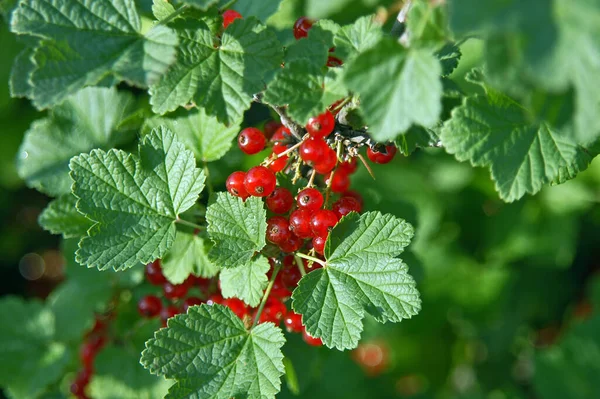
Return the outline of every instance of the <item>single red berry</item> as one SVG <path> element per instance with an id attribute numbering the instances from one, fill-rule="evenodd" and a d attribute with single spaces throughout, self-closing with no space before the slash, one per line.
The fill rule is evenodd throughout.
<path id="1" fill-rule="evenodd" d="M 270 140 L 274 143 L 287 144 L 291 137 L 291 133 L 288 128 L 284 127 L 286 126 L 281 125 L 275 132 L 271 138 Z"/>
<path id="2" fill-rule="evenodd" d="M 275 133 L 278 129 L 282 127 L 282 124 L 276 121 L 272 120 L 265 122 L 263 129 L 266 138 L 271 138 Z"/>
<path id="3" fill-rule="evenodd" d="M 289 158 L 287 155 L 278 158 L 268 165 L 269 169 L 275 173 L 276 173 L 280 172 L 286 168 L 287 162 Z"/>
<path id="4" fill-rule="evenodd" d="M 352 197 L 348 196 L 343 196 L 337 201 L 333 204 L 332 209 L 335 214 L 340 218 L 352 212 L 361 212 L 361 206 L 358 200 Z"/>
<path id="5" fill-rule="evenodd" d="M 313 168 L 315 169 L 317 173 L 325 175 L 333 170 L 337 162 L 337 155 L 335 151 L 328 147 L 327 147 L 320 161 L 314 164 Z"/>
<path id="6" fill-rule="evenodd" d="M 294 267 L 290 267 L 282 269 L 280 273 L 281 273 L 281 279 L 283 283 L 289 290 L 293 290 L 298 284 L 302 276 L 298 267 L 294 263 Z"/>
<path id="7" fill-rule="evenodd" d="M 299 208 L 306 209 L 310 211 L 315 211 L 321 208 L 324 202 L 324 198 L 320 191 L 314 188 L 309 187 L 299 192 L 296 201 Z"/>
<path id="8" fill-rule="evenodd" d="M 162 285 L 167 281 L 162 272 L 161 263 L 160 265 L 160 260 L 156 260 L 146 265 L 145 272 L 146 277 L 149 282 L 154 285 Z"/>
<path id="9" fill-rule="evenodd" d="M 350 186 L 350 182 L 349 175 L 340 170 L 336 170 L 332 179 L 331 174 L 326 178 L 326 184 L 329 184 L 329 180 L 331 179 L 331 191 L 338 193 L 342 193 L 347 191 Z"/>
<path id="10" fill-rule="evenodd" d="M 266 138 L 262 132 L 258 129 L 253 127 L 249 127 L 241 131 L 238 137 L 238 145 L 241 150 L 245 153 L 249 155 L 255 154 L 261 151 L 265 148 L 266 142 Z"/>
<path id="11" fill-rule="evenodd" d="M 325 112 L 315 117 L 310 118 L 306 126 L 307 131 L 310 136 L 316 138 L 324 138 L 328 136 L 333 130 L 335 125 L 335 120 L 333 115 L 329 111 L 325 111 Z"/>
<path id="12" fill-rule="evenodd" d="M 229 175 L 226 181 L 226 187 L 229 193 L 235 196 L 240 197 L 245 200 L 249 195 L 244 185 L 244 181 L 246 177 L 246 173 L 242 171 L 236 171 Z"/>
<path id="13" fill-rule="evenodd" d="M 244 302 L 237 298 L 228 298 L 223 301 L 223 305 L 226 306 L 232 310 L 234 314 L 235 314 L 241 319 L 245 318 L 243 317 L 248 314 L 248 310 L 246 305 Z"/>
<path id="14" fill-rule="evenodd" d="M 227 28 L 234 20 L 239 18 L 243 18 L 241 14 L 238 12 L 234 10 L 227 10 L 223 12 L 223 28 Z"/>
<path id="15" fill-rule="evenodd" d="M 361 195 L 361 194 L 356 191 L 352 190 L 348 190 L 342 194 L 344 198 L 345 197 L 351 197 L 355 199 L 359 202 L 361 208 L 361 210 L 364 203 L 363 199 Z"/>
<path id="16" fill-rule="evenodd" d="M 260 165 L 250 169 L 246 174 L 244 182 L 244 187 L 249 194 L 258 197 L 265 197 L 272 193 L 276 186 L 276 178 L 274 173 L 266 167 Z"/>
<path id="17" fill-rule="evenodd" d="M 293 311 L 289 311 L 286 315 L 284 319 L 284 323 L 288 332 L 296 332 L 298 333 L 303 331 L 303 326 L 301 320 L 301 315 L 294 312 Z"/>
<path id="18" fill-rule="evenodd" d="M 290 211 L 294 201 L 293 195 L 291 193 L 288 189 L 282 187 L 278 187 L 266 198 L 265 202 L 268 209 L 274 213 L 279 214 L 284 214 Z"/>
<path id="19" fill-rule="evenodd" d="M 289 239 L 286 241 L 279 244 L 280 249 L 284 252 L 291 253 L 298 251 L 301 247 L 303 243 L 303 239 L 298 237 L 294 234 L 291 234 Z"/>
<path id="20" fill-rule="evenodd" d="M 290 226 L 288 221 L 285 217 L 279 216 L 275 216 L 268 219 L 267 222 L 266 239 L 270 242 L 279 245 L 289 240 L 292 235 L 290 230 Z"/>
<path id="21" fill-rule="evenodd" d="M 273 322 L 277 325 L 284 318 L 287 313 L 287 309 L 284 303 L 280 300 L 271 296 L 267 301 L 263 310 L 263 313 L 269 321 Z"/>
<path id="22" fill-rule="evenodd" d="M 189 285 L 184 283 L 182 284 L 173 284 L 168 282 L 163 285 L 163 291 L 164 295 L 167 299 L 174 300 L 179 299 L 185 297 L 189 289 Z"/>
<path id="23" fill-rule="evenodd" d="M 315 236 L 320 237 L 326 237 L 331 229 L 336 225 L 338 221 L 338 217 L 333 211 L 329 210 L 318 210 L 313 214 L 310 222 L 311 228 Z"/>
<path id="24" fill-rule="evenodd" d="M 93 369 L 93 363 L 99 349 L 93 343 L 89 342 L 84 342 L 80 348 L 79 355 L 81 363 L 86 369 Z"/>
<path id="25" fill-rule="evenodd" d="M 302 333 L 303 339 L 308 345 L 315 346 L 322 346 L 323 344 L 321 339 L 313 337 L 304 329 Z"/>
<path id="26" fill-rule="evenodd" d="M 162 308 L 162 301 L 157 296 L 153 295 L 148 295 L 140 299 L 138 303 L 138 311 L 142 316 L 146 318 L 150 318 L 155 317 L 159 315 Z"/>
<path id="27" fill-rule="evenodd" d="M 299 149 L 300 156 L 304 162 L 311 163 L 317 163 L 321 161 L 326 152 L 329 147 L 323 139 L 309 138 L 302 143 Z"/>
<path id="28" fill-rule="evenodd" d="M 293 29 L 293 34 L 294 36 L 297 40 L 307 36 L 308 32 L 311 28 L 314 22 L 306 17 L 304 16 L 299 18 L 298 18 L 295 23 Z"/>
<path id="29" fill-rule="evenodd" d="M 324 249 L 327 237 L 322 237 L 318 236 L 313 238 L 312 243 L 314 250 L 318 253 L 322 255 L 323 255 L 324 251 Z"/>
<path id="30" fill-rule="evenodd" d="M 327 61 L 327 67 L 339 67 L 343 65 L 343 61 L 340 59 L 334 56 L 329 55 Z"/>
<path id="31" fill-rule="evenodd" d="M 165 307 L 163 307 L 160 312 L 160 317 L 163 326 L 167 326 L 167 320 L 172 317 L 180 313 L 180 309 L 175 306 L 171 305 Z"/>
<path id="32" fill-rule="evenodd" d="M 202 300 L 200 298 L 196 297 L 189 297 L 185 299 L 182 306 L 183 307 L 183 311 L 187 313 L 189 307 L 202 304 Z"/>
<path id="33" fill-rule="evenodd" d="M 215 304 L 222 304 L 224 300 L 222 296 L 219 294 L 213 294 L 207 299 L 206 304 L 210 306 L 214 305 Z"/>
<path id="34" fill-rule="evenodd" d="M 351 174 L 355 172 L 357 168 L 357 162 L 356 158 L 351 158 L 349 161 L 343 162 L 338 166 L 339 170 L 348 174 Z"/>
<path id="35" fill-rule="evenodd" d="M 306 209 L 297 209 L 290 214 L 289 223 L 289 228 L 291 232 L 295 235 L 300 238 L 313 238 L 313 233 L 310 225 L 312 214 L 312 212 Z"/>
<path id="36" fill-rule="evenodd" d="M 375 163 L 381 164 L 385 164 L 390 162 L 394 157 L 397 151 L 396 147 L 393 145 L 388 145 L 381 149 L 377 147 L 367 149 L 367 155 L 370 160 Z"/>

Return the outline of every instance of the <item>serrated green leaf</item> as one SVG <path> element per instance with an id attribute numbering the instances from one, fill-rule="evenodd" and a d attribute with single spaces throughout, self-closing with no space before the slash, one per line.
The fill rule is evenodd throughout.
<path id="1" fill-rule="evenodd" d="M 233 397 L 246 398 L 274 398 L 281 386 L 280 377 L 284 374 L 282 347 L 285 341 L 282 332 L 271 323 L 263 323 L 247 331 L 242 322 L 230 309 L 220 305 L 207 306 L 203 304 L 189 308 L 188 313 L 176 316 L 168 321 L 168 328 L 162 329 L 155 333 L 155 337 L 146 343 L 146 348 L 142 353 L 141 362 L 151 373 L 178 380 L 170 389 L 167 398 L 185 398 L 189 397 L 229 399 Z"/>
<path id="2" fill-rule="evenodd" d="M 253 16 L 264 22 L 272 15 L 276 13 L 280 6 L 281 0 L 270 0 L 265 2 L 261 2 L 254 0 L 238 0 L 233 4 L 233 9 L 239 12 L 242 16 L 247 17 Z"/>
<path id="3" fill-rule="evenodd" d="M 264 100 L 269 103 L 279 105 L 288 105 L 288 115 L 302 125 L 306 124 L 309 118 L 321 113 L 334 102 L 348 95 L 347 90 L 341 80 L 341 74 L 336 68 L 332 68 L 325 72 L 318 66 L 298 60 L 288 64 L 278 72 L 265 93 Z"/>
<path id="4" fill-rule="evenodd" d="M 219 121 L 229 124 L 241 119 L 243 112 L 249 108 L 253 95 L 264 89 L 264 78 L 268 72 L 277 68 L 283 60 L 283 51 L 275 35 L 259 23 L 254 17 L 235 20 L 223 33 L 219 43 L 204 21 L 196 21 L 192 27 L 186 25 L 178 29 L 180 40 L 177 61 L 157 83 L 151 87 L 151 103 L 155 112 L 162 114 L 193 101 L 205 108 L 207 114 L 215 116 Z"/>
<path id="5" fill-rule="evenodd" d="M 204 186 L 205 174 L 196 168 L 193 154 L 180 143 L 172 132 L 165 128 L 158 128 L 144 138 L 139 147 L 139 157 L 120 150 L 97 150 L 73 158 L 70 163 L 71 175 L 74 182 L 72 191 L 78 198 L 77 209 L 87 217 L 97 222 L 81 241 L 77 253 L 77 261 L 84 265 L 102 270 L 110 268 L 121 270 L 141 263 L 145 264 L 165 255 L 174 242 L 176 230 L 174 223 L 180 214 L 193 205 Z"/>
<path id="6" fill-rule="evenodd" d="M 419 312 L 421 304 L 414 280 L 408 273 L 408 267 L 397 257 L 409 243 L 413 235 L 413 227 L 403 220 L 390 215 L 383 215 L 378 212 L 368 212 L 360 216 L 354 213 L 343 218 L 330 233 L 325 249 L 326 266 L 308 274 L 301 279 L 292 296 L 292 307 L 298 313 L 302 314 L 302 321 L 310 335 L 322 338 L 324 345 L 342 350 L 356 348 L 363 328 L 365 312 L 371 314 L 379 322 L 398 322 L 404 319 L 410 318 Z"/>
<path id="7" fill-rule="evenodd" d="M 267 273 L 270 269 L 270 265 L 266 258 L 261 256 L 255 260 L 241 266 L 222 270 L 219 277 L 220 281 L 221 292 L 224 298 L 236 297 L 242 300 L 251 307 L 255 307 L 260 303 L 264 290 L 268 283 Z"/>
<path id="8" fill-rule="evenodd" d="M 50 202 L 38 218 L 38 222 L 42 228 L 54 234 L 62 234 L 63 238 L 77 237 L 81 237 L 87 234 L 88 229 L 93 225 L 93 222 L 80 213 L 76 208 L 77 199 L 71 194 L 66 194 Z"/>
<path id="9" fill-rule="evenodd" d="M 231 148 L 232 142 L 240 130 L 239 121 L 232 124 L 228 127 L 220 122 L 214 117 L 207 115 L 204 109 L 200 108 L 199 110 L 189 112 L 184 116 L 176 118 L 163 118 L 157 117 L 146 120 L 145 131 L 163 125 L 171 129 L 186 146 L 189 149 L 193 151 L 196 158 L 205 162 L 211 162 L 220 159 Z"/>
<path id="10" fill-rule="evenodd" d="M 443 147 L 461 161 L 469 161 L 475 166 L 486 166 L 490 168 L 492 177 L 496 184 L 496 188 L 503 200 L 511 203 L 527 194 L 535 194 L 546 184 L 558 178 L 563 180 L 586 168 L 592 157 L 565 133 L 557 130 L 546 123 L 531 124 L 522 108 L 514 102 L 498 97 L 493 101 L 485 96 L 468 97 L 464 103 L 453 111 L 451 119 L 444 124 L 441 133 Z"/>
<path id="11" fill-rule="evenodd" d="M 141 33 L 142 25 L 133 0 L 108 0 L 101 2 L 90 0 L 21 0 L 12 17 L 11 28 L 14 33 L 35 36 L 44 39 L 36 48 L 33 58 L 36 68 L 29 76 L 30 88 L 27 94 L 38 108 L 45 108 L 61 101 L 85 86 L 97 84 L 109 75 L 142 87 L 149 85 L 158 79 L 175 59 L 176 33 L 166 26 L 157 25 L 145 34 Z"/>
<path id="12" fill-rule="evenodd" d="M 446 5 L 442 3 L 426 1 L 414 1 L 411 5 L 409 12 L 406 19 L 407 28 L 410 33 L 410 39 L 411 45 L 426 46 L 437 46 L 445 42 L 450 35 L 448 25 L 446 9 Z"/>
<path id="13" fill-rule="evenodd" d="M 116 346 L 108 346 L 99 353 L 94 363 L 94 374 L 89 387 L 90 396 L 99 399 L 121 399 L 125 398 L 148 399 L 162 399 L 166 395 L 171 384 L 166 379 L 149 374 L 139 362 L 139 354 L 133 351 L 128 351 Z"/>
<path id="14" fill-rule="evenodd" d="M 207 10 L 214 5 L 220 2 L 218 1 L 220 0 L 179 0 L 183 3 L 188 4 L 193 7 L 205 11 Z"/>
<path id="15" fill-rule="evenodd" d="M 343 27 L 338 31 L 334 39 L 335 53 L 341 57 L 346 62 L 376 45 L 383 35 L 381 25 L 376 22 L 372 16 L 363 16 L 354 23 Z"/>
<path id="16" fill-rule="evenodd" d="M 255 254 L 265 246 L 266 222 L 266 212 L 261 198 L 255 197 L 248 198 L 244 201 L 227 193 L 218 193 L 215 202 L 208 207 L 206 214 L 206 218 L 208 225 L 207 229 L 209 237 L 215 244 L 208 254 L 211 259 L 219 268 L 227 268 L 236 267 L 247 264 Z"/>
<path id="17" fill-rule="evenodd" d="M 162 260 L 162 271 L 166 278 L 173 284 L 182 284 L 190 274 L 207 278 L 215 276 L 218 272 L 219 268 L 208 259 L 203 239 L 197 235 L 178 231 L 175 238 L 173 245 Z"/>
<path id="18" fill-rule="evenodd" d="M 71 96 L 64 102 L 52 110 L 47 118 L 35 121 L 27 132 L 20 148 L 17 163 L 19 176 L 25 180 L 28 186 L 53 196 L 70 193 L 72 181 L 69 177 L 69 161 L 72 157 L 96 148 L 108 149 L 130 141 L 135 137 L 135 130 L 122 130 L 118 128 L 119 123 L 133 111 L 133 97 L 127 93 L 119 93 L 116 89 L 98 88 L 86 88 Z"/>
<path id="19" fill-rule="evenodd" d="M 155 18 L 160 21 L 167 18 L 176 11 L 174 6 L 167 1 L 169 0 L 153 0 L 152 8 L 152 12 Z"/>
<path id="20" fill-rule="evenodd" d="M 11 97 L 28 97 L 31 89 L 28 82 L 29 77 L 36 67 L 32 59 L 34 52 L 32 48 L 26 48 L 19 53 L 15 59 L 12 66 L 9 84 Z"/>
<path id="21" fill-rule="evenodd" d="M 401 135 L 396 138 L 395 143 L 398 150 L 402 155 L 408 156 L 418 148 L 423 148 L 430 147 L 436 144 L 439 139 L 432 130 L 423 128 L 418 126 L 413 126 L 406 133 Z"/>
<path id="22" fill-rule="evenodd" d="M 451 74 L 458 65 L 460 59 L 462 55 L 460 48 L 454 44 L 448 43 L 435 53 L 440 61 L 442 66 L 442 76 L 447 76 Z"/>
<path id="23" fill-rule="evenodd" d="M 373 138 L 379 141 L 392 140 L 415 124 L 430 128 L 437 123 L 441 112 L 442 84 L 440 78 L 442 72 L 439 60 L 427 50 L 406 49 L 392 39 L 383 39 L 375 46 L 361 54 L 353 61 L 348 64 L 344 80 L 349 89 L 359 94 L 361 99 L 361 107 Z"/>

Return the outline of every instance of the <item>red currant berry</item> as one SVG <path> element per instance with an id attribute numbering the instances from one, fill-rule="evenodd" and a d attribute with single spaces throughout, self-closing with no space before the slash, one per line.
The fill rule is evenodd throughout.
<path id="1" fill-rule="evenodd" d="M 297 40 L 307 36 L 308 32 L 311 28 L 313 24 L 313 21 L 304 16 L 299 18 L 298 18 L 295 23 L 293 29 L 293 34 L 294 36 Z"/>
<path id="2" fill-rule="evenodd" d="M 189 289 L 189 285 L 184 283 L 182 284 L 178 284 L 176 285 L 168 282 L 163 285 L 163 291 L 164 295 L 167 299 L 174 300 L 179 299 L 185 297 Z"/>
<path id="3" fill-rule="evenodd" d="M 293 311 L 289 311 L 286 315 L 284 319 L 284 323 L 288 332 L 296 332 L 298 333 L 303 331 L 303 326 L 301 320 L 301 315 L 294 312 Z"/>
<path id="4" fill-rule="evenodd" d="M 311 137 L 318 138 L 324 138 L 328 136 L 333 130 L 335 125 L 335 120 L 333 115 L 329 111 L 325 111 L 325 112 L 315 117 L 310 118 L 306 126 L 307 131 Z"/>
<path id="5" fill-rule="evenodd" d="M 318 253 L 322 255 L 323 255 L 325 245 L 327 237 L 314 237 L 312 241 L 313 249 Z"/>
<path id="6" fill-rule="evenodd" d="M 235 19 L 242 18 L 241 14 L 234 10 L 227 10 L 223 12 L 223 28 L 227 28 Z"/>
<path id="7" fill-rule="evenodd" d="M 98 351 L 98 349 L 94 343 L 88 342 L 84 342 L 80 348 L 79 355 L 81 363 L 86 369 L 93 369 L 93 363 Z"/>
<path id="8" fill-rule="evenodd" d="M 321 161 L 325 153 L 329 147 L 323 139 L 309 138 L 302 143 L 299 149 L 299 154 L 303 161 L 309 163 L 317 163 Z"/>
<path id="9" fill-rule="evenodd" d="M 306 209 L 297 209 L 291 213 L 289 220 L 289 228 L 291 232 L 295 235 L 300 238 L 309 238 L 313 237 L 313 233 L 310 225 L 312 214 L 312 212 Z"/>
<path id="10" fill-rule="evenodd" d="M 270 138 L 274 135 L 277 130 L 282 127 L 282 124 L 276 121 L 272 120 L 267 122 L 265 122 L 263 130 L 264 128 L 265 137 Z"/>
<path id="11" fill-rule="evenodd" d="M 361 208 L 361 210 L 364 203 L 363 199 L 361 195 L 361 194 L 356 191 L 352 190 L 349 190 L 343 193 L 343 197 L 351 197 L 355 199 L 359 202 Z"/>
<path id="12" fill-rule="evenodd" d="M 343 61 L 340 59 L 336 57 L 332 56 L 328 56 L 327 63 L 327 67 L 339 67 L 343 65 Z"/>
<path id="13" fill-rule="evenodd" d="M 214 305 L 215 304 L 222 304 L 224 300 L 222 296 L 219 294 L 213 294 L 207 299 L 206 304 L 210 306 Z"/>
<path id="14" fill-rule="evenodd" d="M 333 204 L 332 209 L 336 214 L 340 218 L 352 212 L 361 212 L 361 206 L 358 200 L 352 197 L 344 196 L 337 201 Z"/>
<path id="15" fill-rule="evenodd" d="M 397 151 L 396 147 L 393 145 L 387 145 L 381 151 L 376 147 L 367 149 L 367 155 L 370 160 L 375 163 L 382 164 L 386 164 L 390 162 L 394 157 Z"/>
<path id="16" fill-rule="evenodd" d="M 285 268 L 281 272 L 281 279 L 283 283 L 289 290 L 293 290 L 298 284 L 302 276 L 297 266 L 295 264 L 294 267 Z"/>
<path id="17" fill-rule="evenodd" d="M 331 179 L 331 191 L 338 193 L 342 193 L 347 191 L 350 186 L 350 180 L 348 174 L 338 170 L 333 174 L 333 179 L 330 174 L 326 180 L 326 184 L 329 184 L 329 180 Z"/>
<path id="18" fill-rule="evenodd" d="M 294 234 L 291 234 L 289 239 L 286 241 L 279 244 L 280 249 L 284 252 L 291 253 L 298 251 L 301 247 L 303 243 L 303 239 L 298 237 Z"/>
<path id="19" fill-rule="evenodd" d="M 275 160 L 271 163 L 268 165 L 269 169 L 275 173 L 276 173 L 280 172 L 286 168 L 287 162 L 289 158 L 286 154 L 285 156 L 280 157 Z"/>
<path id="20" fill-rule="evenodd" d="M 244 182 L 244 187 L 249 194 L 258 197 L 265 197 L 272 193 L 276 186 L 276 178 L 274 172 L 263 166 L 257 166 L 250 169 L 246 174 Z"/>
<path id="21" fill-rule="evenodd" d="M 187 313 L 189 307 L 196 305 L 200 305 L 202 302 L 202 300 L 200 298 L 196 297 L 189 297 L 185 299 L 182 306 L 183 307 L 183 311 Z"/>
<path id="22" fill-rule="evenodd" d="M 271 142 L 283 144 L 287 143 L 291 137 L 291 132 L 285 126 L 281 125 L 275 132 L 271 138 Z"/>
<path id="23" fill-rule="evenodd" d="M 162 301 L 157 296 L 151 295 L 147 295 L 141 299 L 138 303 L 138 311 L 142 316 L 146 318 L 150 318 L 155 317 L 159 315 L 162 308 Z"/>
<path id="24" fill-rule="evenodd" d="M 338 217 L 333 211 L 329 210 L 317 210 L 313 215 L 310 222 L 311 228 L 315 236 L 320 237 L 326 237 L 331 229 L 336 225 L 338 221 Z"/>
<path id="25" fill-rule="evenodd" d="M 226 306 L 232 310 L 234 314 L 235 314 L 241 319 L 245 318 L 243 317 L 248 314 L 247 306 L 244 302 L 237 298 L 228 298 L 223 301 L 223 305 Z"/>
<path id="26" fill-rule="evenodd" d="M 303 339 L 308 345 L 315 346 L 322 346 L 323 344 L 321 339 L 313 337 L 304 329 L 302 333 Z"/>
<path id="27" fill-rule="evenodd" d="M 321 208 L 324 202 L 324 198 L 320 191 L 314 188 L 307 188 L 299 192 L 298 196 L 296 201 L 299 208 L 306 209 L 310 211 L 315 211 Z"/>
<path id="28" fill-rule="evenodd" d="M 263 310 L 263 313 L 269 321 L 273 322 L 277 325 L 284 318 L 287 313 L 287 309 L 284 303 L 278 299 L 273 297 L 269 297 L 267 301 Z"/>
<path id="29" fill-rule="evenodd" d="M 279 245 L 289 240 L 292 235 L 290 230 L 290 226 L 288 221 L 285 217 L 279 216 L 275 216 L 268 219 L 267 223 L 266 238 L 269 242 Z"/>
<path id="30" fill-rule="evenodd" d="M 294 200 L 293 196 L 289 190 L 282 187 L 278 187 L 266 198 L 265 202 L 268 209 L 274 213 L 279 214 L 284 214 L 288 212 L 291 208 L 293 204 Z"/>
<path id="31" fill-rule="evenodd" d="M 164 327 L 165 326 L 167 325 L 167 320 L 172 317 L 180 313 L 180 309 L 175 306 L 171 305 L 165 307 L 163 307 L 160 312 L 160 318 Z"/>
<path id="32" fill-rule="evenodd" d="M 266 143 L 266 139 L 263 133 L 258 129 L 253 127 L 249 127 L 241 131 L 238 137 L 238 145 L 241 150 L 245 153 L 249 155 L 255 154 L 261 151 L 265 148 Z"/>
<path id="33" fill-rule="evenodd" d="M 245 200 L 249 196 L 244 185 L 244 181 L 246 176 L 246 173 L 242 171 L 237 171 L 228 176 L 226 183 L 226 187 L 229 193 L 235 196 L 240 197 Z"/>
<path id="34" fill-rule="evenodd" d="M 316 172 L 324 175 L 332 171 L 336 164 L 337 160 L 337 156 L 335 151 L 328 147 L 327 147 L 320 161 L 313 166 Z"/>
<path id="35" fill-rule="evenodd" d="M 145 272 L 146 277 L 149 282 L 154 285 L 161 285 L 167 281 L 163 274 L 162 275 L 162 270 L 160 260 L 156 260 L 146 265 Z"/>
<path id="36" fill-rule="evenodd" d="M 347 174 L 351 174 L 355 172 L 357 168 L 357 162 L 356 158 L 352 158 L 348 161 L 344 162 L 339 165 L 339 169 L 338 170 L 343 172 Z"/>

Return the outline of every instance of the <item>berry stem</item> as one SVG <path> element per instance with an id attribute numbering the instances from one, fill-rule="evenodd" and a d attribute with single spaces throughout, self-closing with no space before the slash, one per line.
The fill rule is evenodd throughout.
<path id="1" fill-rule="evenodd" d="M 314 178 L 315 180 L 316 171 L 317 170 L 313 169 L 307 185 L 306 187 L 309 188 L 313 186 Z"/>
<path id="2" fill-rule="evenodd" d="M 274 285 L 276 277 L 282 265 L 279 264 L 274 267 L 272 275 L 259 306 L 253 323 L 251 329 L 255 327 L 258 323 L 261 314 L 264 308 L 271 291 Z"/>
<path id="3" fill-rule="evenodd" d="M 308 134 L 302 138 L 300 142 L 297 143 L 291 147 L 282 152 L 278 154 L 274 154 L 277 156 L 268 159 L 265 165 L 266 166 L 273 162 L 277 159 L 281 157 L 285 156 L 291 152 L 292 152 L 302 145 L 303 142 L 309 137 Z"/>
<path id="4" fill-rule="evenodd" d="M 306 271 L 303 263 L 299 256 L 298 257 L 296 253 L 294 256 L 294 258 L 296 263 L 298 267 L 302 277 L 306 275 Z"/>
<path id="5" fill-rule="evenodd" d="M 199 225 L 195 223 L 187 221 L 187 220 L 177 218 L 175 222 L 180 224 L 183 225 L 191 227 L 196 229 L 203 230 L 204 230 L 204 226 Z"/>
<path id="6" fill-rule="evenodd" d="M 190 7 L 187 5 L 183 5 L 176 10 L 168 16 L 157 23 L 157 25 L 166 25 L 170 22 L 172 21 L 188 9 Z"/>
<path id="7" fill-rule="evenodd" d="M 311 256 L 298 252 L 296 252 L 296 256 L 300 257 L 319 264 L 325 267 L 327 263 L 315 257 Z"/>
<path id="8" fill-rule="evenodd" d="M 204 162 L 203 171 L 204 169 L 205 177 L 205 181 L 209 194 L 209 196 L 213 194 L 215 192 L 214 191 L 211 180 L 210 179 L 210 174 L 207 162 Z"/>

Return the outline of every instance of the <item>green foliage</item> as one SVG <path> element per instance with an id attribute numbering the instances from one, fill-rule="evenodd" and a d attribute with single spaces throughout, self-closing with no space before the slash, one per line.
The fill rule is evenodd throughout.
<path id="1" fill-rule="evenodd" d="M 203 239 L 196 234 L 190 234 L 178 231 L 176 235 L 175 240 L 170 250 L 164 257 L 162 261 L 162 269 L 165 276 L 172 284 L 181 284 L 190 274 L 206 278 L 214 276 L 218 273 L 218 267 L 208 259 L 206 245 Z"/>
<path id="2" fill-rule="evenodd" d="M 38 222 L 42 228 L 54 234 L 62 234 L 63 238 L 81 237 L 86 235 L 93 222 L 80 213 L 76 208 L 77 198 L 71 194 L 65 194 L 60 197 L 52 201 L 48 205 L 40 215 Z"/>
<path id="3" fill-rule="evenodd" d="M 168 398 L 182 398 L 190 396 L 224 398 L 239 397 L 255 397 L 274 398 L 281 385 L 280 378 L 284 371 L 281 349 L 284 342 L 283 333 L 271 323 L 261 324 L 248 331 L 238 317 L 229 309 L 220 305 L 190 307 L 186 315 L 179 315 L 169 320 L 168 328 L 157 331 L 154 338 L 147 342 L 146 348 L 142 354 L 141 362 L 151 373 L 164 376 L 177 381 L 169 390 Z"/>
<path id="4" fill-rule="evenodd" d="M 241 299 L 250 306 L 255 307 L 259 304 L 268 282 L 267 273 L 270 268 L 269 263 L 265 257 L 260 257 L 255 260 L 241 266 L 234 268 L 223 269 L 220 274 L 220 284 L 223 297 L 227 298 L 234 297 Z"/>

